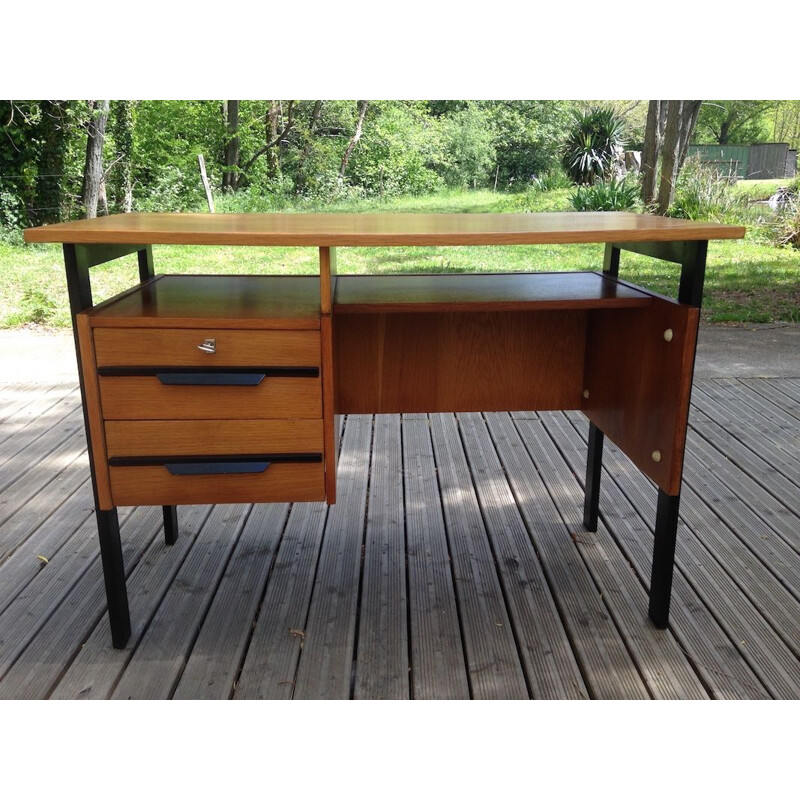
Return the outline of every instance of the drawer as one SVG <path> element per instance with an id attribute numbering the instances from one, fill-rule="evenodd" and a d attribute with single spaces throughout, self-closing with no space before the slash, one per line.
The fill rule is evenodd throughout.
<path id="1" fill-rule="evenodd" d="M 251 503 L 323 501 L 325 496 L 323 463 L 271 463 L 262 471 L 240 474 L 173 474 L 163 465 L 145 466 L 112 466 L 109 471 L 113 503 L 118 506 L 137 505 L 171 505 L 225 503 Z"/>
<path id="2" fill-rule="evenodd" d="M 320 337 L 317 331 L 198 329 L 93 328 L 93 335 L 97 366 L 124 366 L 272 367 L 318 367 L 320 363 Z M 205 352 L 198 347 L 213 338 L 215 352 Z"/>
<path id="3" fill-rule="evenodd" d="M 287 453 L 323 453 L 323 424 L 321 419 L 309 420 L 192 420 L 106 421 L 105 428 L 107 454 L 109 458 L 148 456 L 180 456 Z"/>
<path id="4" fill-rule="evenodd" d="M 163 379 L 153 375 L 114 377 L 100 376 L 99 383 L 103 418 L 107 420 L 178 419 L 188 420 L 297 418 L 318 419 L 322 417 L 321 381 L 319 377 L 289 377 L 268 375 L 254 385 L 173 385 L 161 383 Z M 216 374 L 213 379 L 218 380 L 220 376 Z"/>

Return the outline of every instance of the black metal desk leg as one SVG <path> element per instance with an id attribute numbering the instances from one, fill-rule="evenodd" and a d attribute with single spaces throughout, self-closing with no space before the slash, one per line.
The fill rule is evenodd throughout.
<path id="1" fill-rule="evenodd" d="M 679 511 L 680 495 L 671 496 L 659 488 L 658 497 L 649 605 L 649 616 L 657 628 L 664 629 L 668 626 L 670 602 Z"/>
<path id="2" fill-rule="evenodd" d="M 177 510 L 177 506 L 162 506 L 164 526 L 165 541 L 166 545 L 173 545 L 177 541 L 179 529 L 178 530 Z"/>
<path id="3" fill-rule="evenodd" d="M 583 521 L 587 530 L 593 532 L 597 530 L 598 521 L 599 501 L 604 435 L 594 424 L 590 422 L 589 434 L 585 489 L 584 516 Z"/>
<path id="4" fill-rule="evenodd" d="M 97 510 L 96 514 L 108 607 L 113 646 L 119 649 L 126 645 L 131 633 L 129 610 L 117 511 L 113 509 L 108 511 Z"/>

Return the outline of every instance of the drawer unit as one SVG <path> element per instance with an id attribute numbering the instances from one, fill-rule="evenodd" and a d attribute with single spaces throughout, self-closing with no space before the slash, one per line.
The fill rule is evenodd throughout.
<path id="1" fill-rule="evenodd" d="M 319 367 L 321 356 L 319 331 L 138 328 L 114 328 L 94 327 L 93 334 L 97 367 L 124 367 L 133 366 L 156 367 L 170 366 L 179 367 Z"/>
<path id="2" fill-rule="evenodd" d="M 309 368 L 309 376 L 286 376 L 267 373 L 259 380 L 248 385 L 232 385 L 218 382 L 229 376 L 233 381 L 241 378 L 257 380 L 262 373 L 188 373 L 162 371 L 156 374 L 104 375 L 101 367 L 99 385 L 103 417 L 108 420 L 163 419 L 266 419 L 291 418 L 318 419 L 322 418 L 322 392 L 318 368 Z M 170 383 L 172 377 L 193 382 Z"/>

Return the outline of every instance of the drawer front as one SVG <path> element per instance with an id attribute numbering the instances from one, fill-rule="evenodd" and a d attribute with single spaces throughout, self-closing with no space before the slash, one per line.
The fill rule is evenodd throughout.
<path id="1" fill-rule="evenodd" d="M 164 466 L 124 466 L 110 468 L 111 494 L 115 505 L 182 505 L 186 504 L 296 502 L 321 501 L 325 499 L 323 463 L 273 463 L 262 472 L 243 474 L 200 474 L 174 475 Z"/>
<path id="2" fill-rule="evenodd" d="M 148 456 L 183 456 L 252 454 L 263 453 L 323 453 L 323 424 L 321 419 L 311 420 L 198 420 L 106 421 L 105 428 L 107 453 L 109 458 Z"/>
<path id="3" fill-rule="evenodd" d="M 297 366 L 319 367 L 320 362 L 320 340 L 318 331 L 185 329 L 133 329 L 93 328 L 93 334 L 97 366 L 149 366 L 246 367 L 278 367 Z M 214 352 L 207 352 L 198 348 L 210 339 L 214 340 Z"/>
<path id="4" fill-rule="evenodd" d="M 103 417 L 108 420 L 177 419 L 267 419 L 290 418 L 318 419 L 322 417 L 321 378 L 295 377 L 266 377 L 259 384 L 250 386 L 200 385 L 165 385 L 155 376 L 101 377 L 99 381 Z"/>

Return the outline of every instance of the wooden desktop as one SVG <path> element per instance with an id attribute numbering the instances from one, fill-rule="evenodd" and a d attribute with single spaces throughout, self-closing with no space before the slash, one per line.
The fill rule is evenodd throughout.
<path id="1" fill-rule="evenodd" d="M 581 409 L 590 420 L 584 523 L 590 531 L 597 528 L 603 438 L 607 434 L 659 488 L 649 615 L 658 628 L 667 626 L 688 412 L 708 240 L 743 237 L 743 228 L 625 213 L 563 213 L 559 214 L 382 215 L 378 214 L 129 214 L 48 226 L 25 231 L 26 241 L 63 243 L 113 644 L 123 648 L 131 632 L 116 508 L 127 505 L 162 505 L 168 544 L 178 535 L 176 505 L 202 503 L 334 501 L 336 496 L 337 414 Z M 346 275 L 337 270 L 337 247 L 561 244 L 605 242 L 603 269 L 593 272 L 418 275 Z M 318 247 L 320 276 L 246 276 L 154 275 L 152 246 L 173 244 Z M 619 279 L 620 250 L 629 250 L 681 265 L 679 296 L 676 301 Z M 139 284 L 103 303 L 93 306 L 89 275 L 91 267 L 135 252 L 138 258 Z"/>

